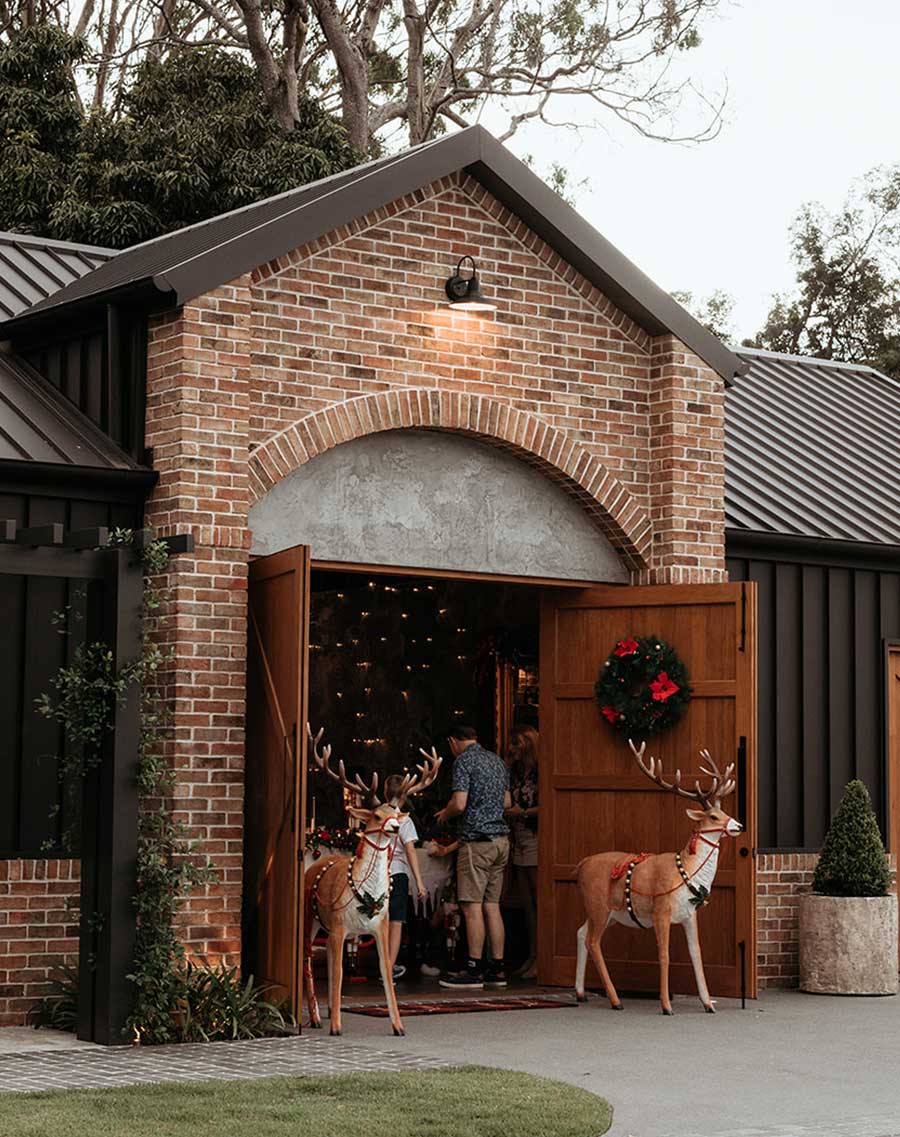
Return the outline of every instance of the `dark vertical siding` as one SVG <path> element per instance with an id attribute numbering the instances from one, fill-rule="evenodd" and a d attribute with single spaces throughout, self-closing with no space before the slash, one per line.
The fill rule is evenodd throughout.
<path id="1" fill-rule="evenodd" d="M 884 709 L 884 640 L 900 638 L 900 564 L 897 572 L 837 557 L 832 565 L 823 552 L 814 564 L 767 552 L 751 555 L 744 538 L 740 554 L 727 557 L 730 579 L 757 581 L 759 613 L 758 761 L 759 765 L 759 839 L 761 848 L 818 849 L 847 781 L 857 776 L 865 781 L 884 829 L 886 768 Z"/>
<path id="2" fill-rule="evenodd" d="M 801 566 L 781 563 L 775 566 L 774 599 L 775 681 L 776 755 L 791 754 L 799 757 L 803 751 L 802 689 L 803 657 L 801 586 Z M 795 760 L 796 776 L 780 785 L 776 798 L 776 835 L 778 845 L 791 845 L 791 837 L 802 824 L 803 763 Z"/>
<path id="3" fill-rule="evenodd" d="M 828 635 L 829 725 L 830 747 L 829 778 L 829 813 L 836 809 L 846 783 L 854 777 L 855 769 L 854 757 L 855 683 L 853 596 L 853 572 L 845 568 L 833 568 L 829 570 L 828 585 L 829 597 L 827 630 Z"/>
<path id="4" fill-rule="evenodd" d="M 84 621 L 72 620 L 73 635 L 64 637 L 51 620 L 54 612 L 71 606 L 73 613 L 84 609 L 84 583 L 55 578 L 31 578 L 0 574 L 0 692 L 0 857 L 38 857 L 47 855 L 48 844 L 58 849 L 62 830 L 66 823 L 64 787 L 60 785 L 57 763 L 53 759 L 65 742 L 59 727 L 34 712 L 34 699 L 49 689 L 49 681 L 61 665 L 71 661 Z M 0 494 L 0 518 L 16 519 L 22 526 L 59 522 L 72 529 L 99 525 L 140 527 L 142 511 L 139 505 L 21 494 Z"/>
<path id="5" fill-rule="evenodd" d="M 803 798 L 801 832 L 805 841 L 790 843 L 818 846 L 824 837 L 827 819 L 830 815 L 830 733 L 829 729 L 830 697 L 828 658 L 828 570 L 820 566 L 802 566 L 801 598 L 802 650 L 804 665 L 801 715 L 803 723 L 803 749 L 802 760 Z"/>
<path id="6" fill-rule="evenodd" d="M 106 326 L 82 330 L 56 342 L 16 343 L 16 349 L 27 361 L 136 461 L 143 462 L 146 349 L 146 316 L 126 310 L 111 317 Z M 110 351 L 111 334 L 115 349 Z"/>

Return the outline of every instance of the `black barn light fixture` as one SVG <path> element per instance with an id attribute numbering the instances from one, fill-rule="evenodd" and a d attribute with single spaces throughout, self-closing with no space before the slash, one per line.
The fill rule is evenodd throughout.
<path id="1" fill-rule="evenodd" d="M 497 305 L 484 296 L 479 285 L 476 262 L 472 256 L 466 255 L 459 260 L 455 272 L 446 280 L 445 289 L 451 307 L 455 310 L 487 312 L 496 310 Z M 467 261 L 471 264 L 471 276 L 462 276 L 463 264 Z"/>

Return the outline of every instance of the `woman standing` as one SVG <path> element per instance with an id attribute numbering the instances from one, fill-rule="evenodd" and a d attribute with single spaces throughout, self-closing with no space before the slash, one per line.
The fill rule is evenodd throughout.
<path id="1" fill-rule="evenodd" d="M 537 923 L 538 809 L 538 732 L 530 726 L 515 726 L 511 732 L 509 750 L 511 807 L 506 813 L 512 828 L 513 847 L 511 858 L 525 910 L 529 943 L 526 961 L 517 972 L 522 978 L 531 979 L 536 977 Z"/>

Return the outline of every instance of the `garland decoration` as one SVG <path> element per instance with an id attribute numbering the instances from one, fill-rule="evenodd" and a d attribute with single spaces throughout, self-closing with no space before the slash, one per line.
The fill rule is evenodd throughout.
<path id="1" fill-rule="evenodd" d="M 601 714 L 614 729 L 628 737 L 642 740 L 666 730 L 678 721 L 689 703 L 691 694 L 686 667 L 670 644 L 656 636 L 636 637 L 629 635 L 618 642 L 605 662 L 595 685 L 595 695 Z"/>
<path id="2" fill-rule="evenodd" d="M 338 851 L 353 852 L 359 842 L 359 831 L 346 828 L 321 826 L 307 833 L 306 840 L 306 850 L 312 854 L 313 861 L 319 859 L 323 853 L 323 848 L 329 851 Z"/>

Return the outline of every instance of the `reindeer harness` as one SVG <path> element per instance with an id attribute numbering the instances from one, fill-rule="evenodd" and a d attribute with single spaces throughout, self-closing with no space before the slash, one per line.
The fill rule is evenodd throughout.
<path id="1" fill-rule="evenodd" d="M 632 879 L 635 867 L 655 854 L 645 853 L 637 855 L 630 854 L 612 868 L 610 875 L 611 882 L 620 879 L 624 876 L 624 903 L 629 916 L 636 926 L 645 929 L 649 926 L 640 921 L 635 911 L 632 897 L 633 893 L 654 898 L 677 891 L 684 884 L 692 895 L 691 902 L 696 909 L 708 903 L 709 892 L 704 886 L 698 888 L 691 883 L 692 878 L 700 872 L 712 855 L 719 848 L 718 843 L 707 840 L 703 834 L 726 832 L 725 827 L 696 831 L 691 837 L 690 852 L 695 853 L 698 840 L 710 847 L 710 852 L 690 875 L 686 872 L 680 852 L 675 853 L 675 864 L 682 881 L 670 889 L 657 893 L 645 893 L 633 886 Z"/>

